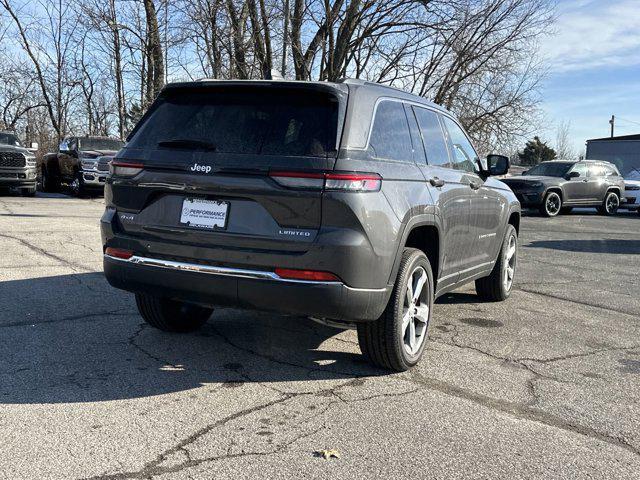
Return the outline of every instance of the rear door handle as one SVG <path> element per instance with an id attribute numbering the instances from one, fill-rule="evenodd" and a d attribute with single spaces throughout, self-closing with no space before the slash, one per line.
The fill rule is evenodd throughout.
<path id="1" fill-rule="evenodd" d="M 434 177 L 430 179 L 429 182 L 433 187 L 441 187 L 445 185 L 445 181 L 437 177 Z"/>
<path id="2" fill-rule="evenodd" d="M 478 182 L 471 181 L 469 184 L 469 185 L 472 189 L 477 190 L 481 187 L 481 184 Z"/>

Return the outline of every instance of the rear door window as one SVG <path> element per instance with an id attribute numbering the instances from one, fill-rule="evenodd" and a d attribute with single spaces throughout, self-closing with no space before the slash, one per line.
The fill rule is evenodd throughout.
<path id="1" fill-rule="evenodd" d="M 204 149 L 221 153 L 315 157 L 337 155 L 338 102 L 328 93 L 311 91 L 237 88 L 233 89 L 201 89 L 169 91 L 163 96 L 145 121 L 126 145 L 131 148 L 149 149 L 162 148 Z"/>
<path id="2" fill-rule="evenodd" d="M 423 139 L 428 164 L 437 166 L 450 167 L 449 156 L 441 124 L 436 113 L 428 109 L 417 107 L 413 107 Z"/>
<path id="3" fill-rule="evenodd" d="M 411 162 L 413 157 L 411 138 L 407 119 L 402 102 L 384 100 L 380 102 L 377 107 L 369 141 L 369 148 L 375 158 L 386 159 Z"/>

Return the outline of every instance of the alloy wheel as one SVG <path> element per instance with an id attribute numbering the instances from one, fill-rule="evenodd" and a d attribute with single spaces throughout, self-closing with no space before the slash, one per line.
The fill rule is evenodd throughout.
<path id="1" fill-rule="evenodd" d="M 403 349 L 410 355 L 414 355 L 419 352 L 425 340 L 428 325 L 429 315 L 429 305 L 426 296 L 427 289 L 424 288 L 428 280 L 427 274 L 423 267 L 419 266 L 410 275 L 405 296 L 402 323 Z"/>
<path id="2" fill-rule="evenodd" d="M 508 247 L 505 253 L 504 269 L 503 274 L 503 285 L 506 291 L 510 291 L 512 285 L 515 272 L 516 263 L 517 257 L 516 253 L 517 251 L 517 239 L 513 234 L 509 239 Z"/>
<path id="3" fill-rule="evenodd" d="M 555 193 L 550 193 L 547 197 L 545 203 L 545 207 L 546 211 L 550 216 L 554 216 L 558 214 L 561 208 L 561 201 L 559 196 Z"/>
<path id="4" fill-rule="evenodd" d="M 619 206 L 619 200 L 617 195 L 613 193 L 610 193 L 607 197 L 605 206 L 607 213 L 611 214 L 616 212 Z"/>

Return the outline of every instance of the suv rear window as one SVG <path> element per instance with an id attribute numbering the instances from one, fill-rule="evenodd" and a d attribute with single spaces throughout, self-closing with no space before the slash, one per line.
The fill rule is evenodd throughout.
<path id="1" fill-rule="evenodd" d="M 318 157 L 336 154 L 338 103 L 328 93 L 311 91 L 236 88 L 230 89 L 175 90 L 166 92 L 154 106 L 153 110 L 128 143 L 128 147 L 144 149 L 173 148 L 198 150 L 203 148 L 221 153 Z"/>
<path id="2" fill-rule="evenodd" d="M 124 145 L 124 142 L 116 139 L 100 138 L 79 138 L 79 150 L 112 150 L 116 151 L 121 149 Z"/>

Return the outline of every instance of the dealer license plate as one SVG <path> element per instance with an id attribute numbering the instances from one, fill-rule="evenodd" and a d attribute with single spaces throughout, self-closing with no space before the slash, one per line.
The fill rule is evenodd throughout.
<path id="1" fill-rule="evenodd" d="M 191 227 L 209 229 L 222 229 L 226 227 L 227 216 L 228 212 L 228 202 L 190 198 L 185 198 L 183 203 L 180 222 Z"/>

